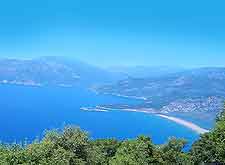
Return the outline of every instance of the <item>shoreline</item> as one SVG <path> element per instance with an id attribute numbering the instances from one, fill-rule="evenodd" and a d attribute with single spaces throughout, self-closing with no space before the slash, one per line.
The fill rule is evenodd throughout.
<path id="1" fill-rule="evenodd" d="M 181 119 L 176 117 L 168 116 L 164 114 L 157 113 L 151 112 L 144 110 L 128 109 L 124 109 L 120 111 L 140 112 L 141 113 L 152 114 L 160 117 L 174 122 L 180 125 L 185 126 L 185 127 L 190 129 L 194 131 L 199 134 L 203 134 L 209 132 L 209 130 L 202 128 L 199 126 L 191 122 Z"/>
<path id="2" fill-rule="evenodd" d="M 176 123 L 184 126 L 194 131 L 199 134 L 203 134 L 209 132 L 209 130 L 202 128 L 199 126 L 191 122 L 186 121 L 182 119 L 175 117 L 168 116 L 163 114 L 157 114 L 157 116 L 167 119 Z"/>
<path id="3" fill-rule="evenodd" d="M 123 95 L 115 93 L 110 93 L 104 92 L 101 94 L 114 96 L 118 97 L 131 99 L 140 100 L 146 101 L 149 100 L 145 97 L 131 96 Z M 89 89 L 98 94 L 102 92 L 98 92 L 95 90 Z"/>

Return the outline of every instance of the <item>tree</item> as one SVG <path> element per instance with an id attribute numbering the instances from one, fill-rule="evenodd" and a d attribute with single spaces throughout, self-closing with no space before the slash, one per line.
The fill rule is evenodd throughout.
<path id="1" fill-rule="evenodd" d="M 114 139 L 98 139 L 91 142 L 91 148 L 89 150 L 89 157 L 88 162 L 90 162 L 90 164 L 96 164 L 96 162 L 99 162 L 99 164 L 109 164 L 109 160 L 113 157 L 114 157 L 116 153 L 119 146 L 120 146 L 120 142 Z M 95 162 L 92 161 L 95 160 Z M 99 160 L 96 160 L 97 159 Z"/>
<path id="2" fill-rule="evenodd" d="M 57 164 L 82 165 L 86 164 L 87 157 L 88 153 L 89 143 L 88 137 L 86 133 L 75 127 L 67 127 L 62 131 L 56 131 L 58 130 L 47 132 L 47 133 L 42 141 L 35 141 L 31 144 L 27 146 L 23 147 L 17 145 L 13 146 L 5 147 L 1 147 L 0 152 L 1 164 L 30 164 L 53 165 Z"/>
<path id="3" fill-rule="evenodd" d="M 176 164 L 183 165 L 217 163 L 225 164 L 225 105 L 224 110 L 218 117 L 214 129 L 208 133 L 201 135 L 199 140 L 194 143 L 190 152 L 184 152 L 183 150 L 186 144 L 185 139 L 179 139 L 171 138 L 168 142 L 163 145 L 154 145 L 149 137 L 144 136 L 140 136 L 136 139 L 120 141 L 113 139 L 100 139 L 94 140 L 89 138 L 87 133 L 76 127 L 70 126 L 66 127 L 62 130 L 55 130 L 47 132 L 41 141 L 37 140 L 30 144 L 26 145 L 19 144 L 6 145 L 0 144 L 0 164 L 9 165 L 19 164 L 24 165 L 92 165 L 137 165 L 160 164 Z"/>
<path id="4" fill-rule="evenodd" d="M 140 136 L 136 139 L 138 140 L 129 140 L 122 142 L 122 143 L 118 149 L 115 156 L 111 159 L 110 164 L 115 165 L 125 165 L 123 164 L 130 165 L 143 165 L 147 164 L 154 163 L 153 153 L 154 147 L 149 137 L 141 136 Z"/>
<path id="5" fill-rule="evenodd" d="M 165 164 L 192 164 L 192 162 L 190 160 L 190 156 L 186 153 L 183 152 L 183 150 L 187 142 L 185 141 L 187 140 L 182 139 L 170 138 L 168 142 L 162 146 L 160 148 L 162 152 L 162 154 L 161 154 Z"/>
<path id="6" fill-rule="evenodd" d="M 215 128 L 210 132 L 202 135 L 198 141 L 194 143 L 194 144 L 192 147 L 191 153 L 193 160 L 197 163 L 220 163 L 225 164 L 225 106 L 224 104 L 224 109 L 218 117 L 216 123 Z"/>

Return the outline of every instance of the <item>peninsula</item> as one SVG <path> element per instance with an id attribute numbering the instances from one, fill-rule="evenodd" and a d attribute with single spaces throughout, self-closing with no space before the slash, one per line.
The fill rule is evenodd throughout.
<path id="1" fill-rule="evenodd" d="M 169 116 L 161 114 L 158 114 L 156 115 L 166 119 L 170 120 L 186 127 L 191 129 L 197 133 L 199 134 L 203 134 L 209 132 L 209 130 L 202 128 L 195 124 L 184 120 L 179 118 Z"/>
<path id="2" fill-rule="evenodd" d="M 209 130 L 202 128 L 199 126 L 191 122 L 175 117 L 169 116 L 164 114 L 158 113 L 156 113 L 152 111 L 145 110 L 131 109 L 122 109 L 123 111 L 138 112 L 150 114 L 154 114 L 158 116 L 169 120 L 181 125 L 185 126 L 185 127 L 190 129 L 194 131 L 199 134 L 203 134 L 209 132 Z"/>

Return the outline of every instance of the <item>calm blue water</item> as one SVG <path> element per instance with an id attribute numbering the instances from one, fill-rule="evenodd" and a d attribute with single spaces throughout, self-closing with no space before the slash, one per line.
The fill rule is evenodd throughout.
<path id="1" fill-rule="evenodd" d="M 142 113 L 114 111 L 110 112 L 89 112 L 81 111 L 79 107 L 88 106 L 92 106 L 102 104 L 119 103 L 134 104 L 139 101 L 119 97 L 102 95 L 97 95 L 89 91 L 81 89 L 62 88 L 52 87 L 47 87 L 41 88 L 4 85 L 0 85 L 0 110 L 1 114 L 0 123 L 0 140 L 4 142 L 9 142 L 20 141 L 25 139 L 32 140 L 41 136 L 44 130 L 55 128 L 62 128 L 64 125 L 71 124 L 80 126 L 82 129 L 87 130 L 92 138 L 105 138 L 114 137 L 120 139 L 129 138 L 133 138 L 141 134 L 148 135 L 152 138 L 155 143 L 160 144 L 166 141 L 169 137 L 174 136 L 180 138 L 185 138 L 192 142 L 198 138 L 198 135 L 194 132 L 173 122 L 167 120 L 156 116 Z"/>

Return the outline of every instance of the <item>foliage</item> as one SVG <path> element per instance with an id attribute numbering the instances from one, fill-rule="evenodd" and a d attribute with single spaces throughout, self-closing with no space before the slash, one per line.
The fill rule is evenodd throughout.
<path id="1" fill-rule="evenodd" d="M 130 164 L 134 165 L 138 164 L 140 165 L 149 164 L 154 162 L 153 155 L 153 151 L 154 147 L 149 137 L 141 136 L 134 140 L 129 140 L 122 142 L 121 146 L 118 149 L 115 155 L 111 161 L 110 160 L 110 164 L 117 165 Z"/>
<path id="2" fill-rule="evenodd" d="M 220 163 L 225 164 L 225 104 L 224 107 L 224 112 L 223 110 L 219 116 L 218 116 L 216 124 L 214 129 L 210 132 L 202 135 L 198 141 L 193 145 L 191 152 L 193 158 L 196 163 Z"/>
<path id="3" fill-rule="evenodd" d="M 215 127 L 211 132 L 201 135 L 199 140 L 194 143 L 190 151 L 191 152 L 184 152 L 184 148 L 186 143 L 185 139 L 179 139 L 171 138 L 166 144 L 160 145 L 154 145 L 149 137 L 144 136 L 140 136 L 136 139 L 130 139 L 122 141 L 118 141 L 115 139 L 100 139 L 94 140 L 89 138 L 87 133 L 75 127 L 71 126 L 65 127 L 63 131 L 55 130 L 47 132 L 43 139 L 40 141 L 37 140 L 30 144 L 26 145 L 20 145 L 14 144 L 10 145 L 0 144 L 0 164 L 7 165 L 15 165 L 19 164 L 24 165 L 96 165 L 137 165 L 160 164 L 177 164 L 182 165 L 218 163 L 225 164 L 225 109 L 218 117 Z"/>

